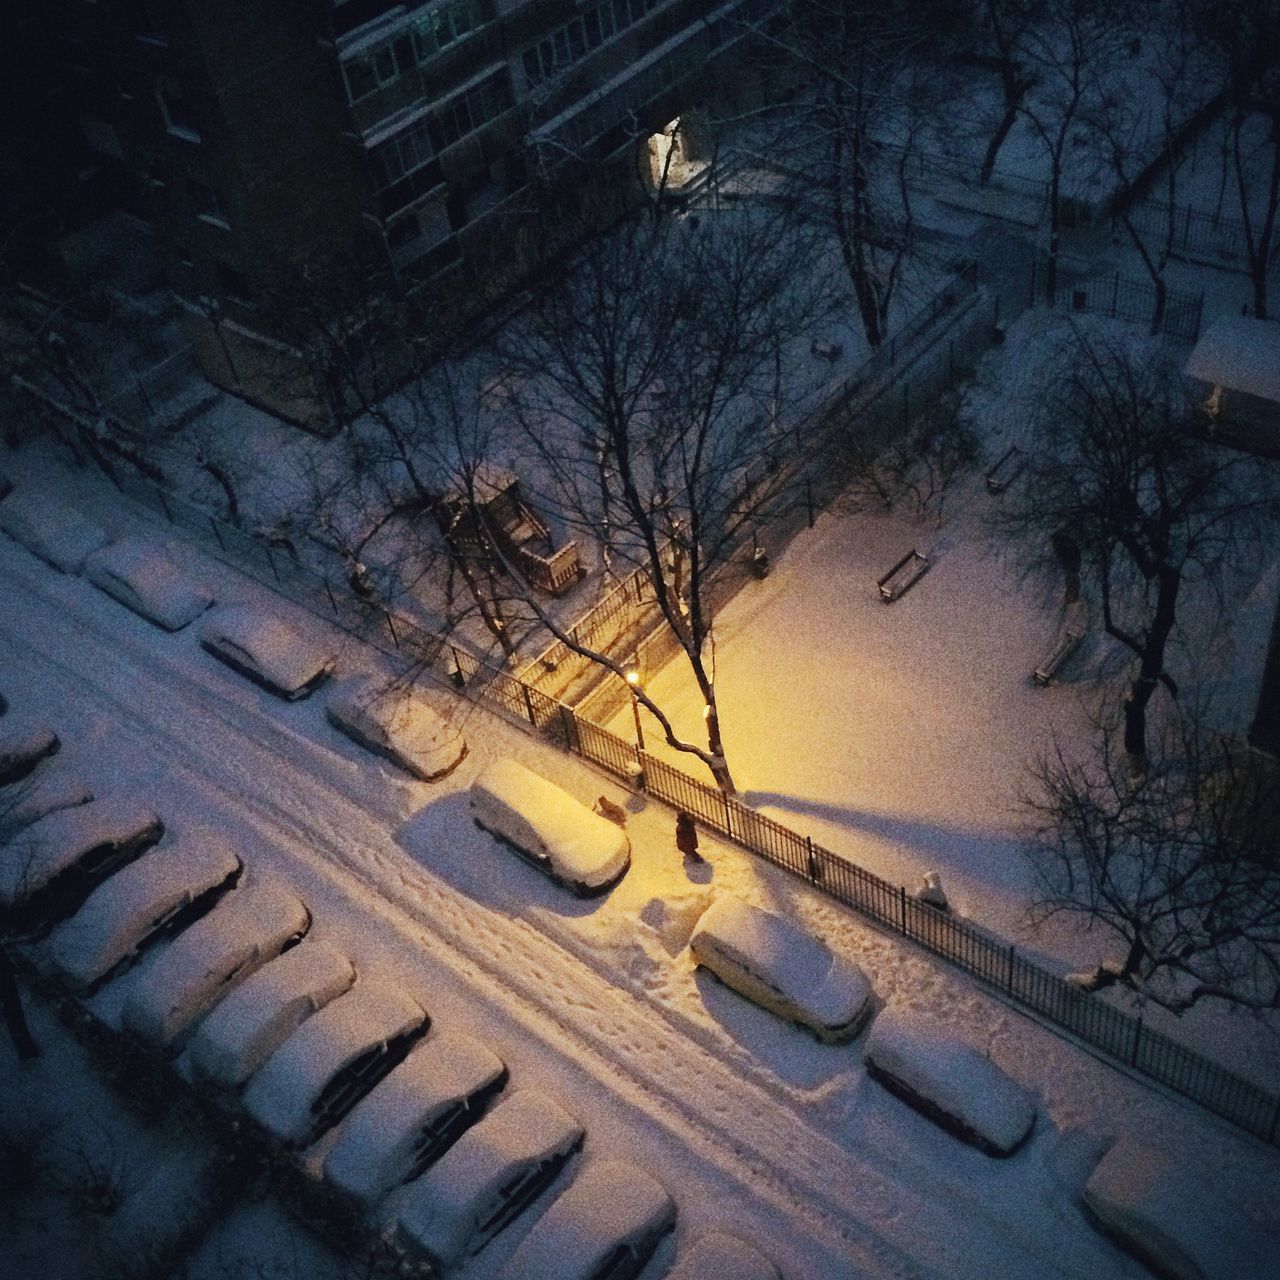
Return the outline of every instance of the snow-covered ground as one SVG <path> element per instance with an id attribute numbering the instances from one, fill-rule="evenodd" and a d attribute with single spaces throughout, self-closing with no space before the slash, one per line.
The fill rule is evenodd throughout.
<path id="1" fill-rule="evenodd" d="M 445 783 L 419 784 L 362 751 L 325 722 L 322 693 L 294 706 L 281 703 L 204 654 L 191 630 L 166 636 L 80 579 L 61 575 L 6 539 L 0 542 L 0 681 L 12 707 L 47 717 L 67 744 L 44 773 L 84 779 L 98 794 L 141 793 L 178 833 L 189 824 L 217 828 L 245 860 L 249 875 L 271 875 L 304 899 L 315 915 L 314 936 L 352 957 L 361 973 L 394 982 L 430 1012 L 436 1029 L 466 1030 L 505 1059 L 513 1087 L 537 1085 L 578 1117 L 588 1131 L 583 1159 L 625 1158 L 653 1172 L 677 1200 L 679 1224 L 644 1275 L 655 1280 L 698 1232 L 719 1226 L 754 1239 L 792 1280 L 891 1277 L 1141 1276 L 1141 1270 L 1090 1229 L 1076 1200 L 1095 1159 L 1114 1136 L 1159 1134 L 1215 1188 L 1244 1204 L 1251 1223 L 1240 1248 L 1280 1236 L 1280 1163 L 1274 1153 L 1112 1069 L 989 997 L 979 988 L 740 852 L 704 838 L 709 866 L 686 871 L 674 848 L 669 811 L 638 804 L 579 761 L 561 756 L 480 710 L 455 707 L 471 751 Z M 981 1050 L 1035 1096 L 1040 1113 L 1031 1142 L 1011 1160 L 997 1163 L 957 1143 L 867 1080 L 856 1046 L 824 1047 L 693 971 L 685 944 L 702 905 L 728 891 L 798 918 L 868 972 L 881 1002 L 921 1011 Z M 470 824 L 463 791 L 488 760 L 511 754 L 589 802 L 601 793 L 631 809 L 632 869 L 611 895 L 588 904 L 567 896 Z M 239 1256 L 236 1277 L 280 1254 L 278 1217 L 270 1206 L 241 1205 L 200 1245 L 193 1274 L 216 1275 L 211 1257 Z M 83 1255 L 59 1249 L 59 1235 L 25 1232 L 7 1239 L 12 1274 L 82 1274 Z M 180 544 L 172 556 L 197 568 L 220 600 L 261 602 L 313 630 L 323 626 Z M 42 474 L 49 498 L 65 490 L 118 536 L 140 524 L 104 487 Z M 41 1062 L 19 1068 L 3 1044 L 6 1119 L 47 1081 Z M 491 1276 L 520 1241 L 536 1213 L 528 1213 L 460 1272 L 468 1280 Z M 165 958 L 161 950 L 93 998 L 94 1013 L 112 1027 L 134 983 Z M 116 1103 L 93 1100 L 143 1167 L 170 1160 L 132 1132 Z M 897 625 L 949 579 L 943 559 L 910 596 L 877 616 Z M 334 635 L 342 675 L 377 665 L 355 640 Z M 906 661 L 884 684 L 917 698 Z M 786 585 L 782 572 L 761 586 L 768 593 Z M 198 1155 L 180 1146 L 177 1167 Z"/>

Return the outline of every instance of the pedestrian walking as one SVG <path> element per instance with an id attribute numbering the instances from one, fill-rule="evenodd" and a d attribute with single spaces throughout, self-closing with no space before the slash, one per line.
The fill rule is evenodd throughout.
<path id="1" fill-rule="evenodd" d="M 696 862 L 705 861 L 698 852 L 699 839 L 692 815 L 684 811 L 678 811 L 676 819 L 676 843 L 678 850 L 682 852 L 686 858 Z"/>

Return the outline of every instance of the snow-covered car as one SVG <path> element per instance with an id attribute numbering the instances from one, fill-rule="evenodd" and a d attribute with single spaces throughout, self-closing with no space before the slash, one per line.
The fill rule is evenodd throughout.
<path id="1" fill-rule="evenodd" d="M 48 495 L 27 489 L 19 489 L 0 502 L 0 529 L 41 559 L 66 573 L 78 573 L 87 558 L 108 543 L 108 535 L 102 528 L 70 508 L 50 499 Z"/>
<path id="2" fill-rule="evenodd" d="M 1159 1276 L 1175 1280 L 1205 1280 L 1206 1275 L 1244 1275 L 1218 1254 L 1234 1229 L 1212 1219 L 1223 1216 L 1211 1190 L 1180 1167 L 1171 1153 L 1132 1139 L 1121 1139 L 1108 1150 L 1087 1180 L 1082 1200 L 1089 1215 L 1102 1231 Z M 1273 1261 L 1275 1244 L 1272 1239 L 1269 1250 Z M 1243 1221 L 1233 1226 L 1247 1230 Z"/>
<path id="3" fill-rule="evenodd" d="M 403 1060 L 416 1041 L 428 1032 L 430 1017 L 416 1001 L 392 986 L 363 980 L 310 1017 L 277 1049 L 251 1080 L 244 1095 L 246 1110 L 264 1129 L 291 1147 L 305 1147 L 333 1126 Z"/>
<path id="4" fill-rule="evenodd" d="M 700 1237 L 686 1250 L 679 1253 L 673 1267 L 666 1275 L 665 1280 L 731 1280 L 782 1280 L 781 1274 L 776 1266 L 753 1246 L 739 1237 L 720 1231 L 710 1231 Z"/>
<path id="5" fill-rule="evenodd" d="M 57 753 L 61 745 L 58 734 L 45 724 L 22 717 L 5 717 L 4 725 L 0 725 L 0 786 L 10 785 L 30 775 L 41 761 Z"/>
<path id="6" fill-rule="evenodd" d="M 335 1186 L 366 1205 L 371 1205 L 391 1189 L 416 1177 L 444 1153 L 483 1112 L 492 1097 L 501 1090 L 508 1076 L 506 1065 L 491 1050 L 463 1033 L 443 1032 L 420 1044 L 383 1082 L 356 1106 L 324 1162 L 324 1177 Z"/>
<path id="7" fill-rule="evenodd" d="M 169 844 L 162 844 L 120 870 L 92 892 L 74 916 L 60 925 L 46 942 L 45 953 L 53 968 L 72 989 L 89 992 L 118 973 L 149 944 L 180 930 L 213 906 L 215 900 L 234 885 L 242 872 L 242 861 L 214 834 L 190 833 Z"/>
<path id="8" fill-rule="evenodd" d="M 511 759 L 500 759 L 489 765 L 471 785 L 469 804 L 475 824 L 505 843 L 540 870 L 581 897 L 606 892 L 623 877 L 630 865 L 630 841 L 622 827 L 600 816 L 553 783 Z"/>
<path id="9" fill-rule="evenodd" d="M 231 605 L 212 609 L 201 624 L 199 640 L 205 649 L 254 682 L 287 701 L 307 697 L 332 671 L 335 659 L 327 644 L 296 629 L 277 617 L 248 605 Z"/>
<path id="10" fill-rule="evenodd" d="M 238 887 L 175 940 L 137 975 L 122 1010 L 124 1026 L 140 1038 L 160 1047 L 169 1047 L 237 985 L 307 934 L 312 915 L 297 897 L 272 880 Z"/>
<path id="11" fill-rule="evenodd" d="M 231 1089 L 244 1083 L 306 1019 L 351 988 L 357 976 L 350 959 L 323 943 L 308 940 L 267 963 L 220 1002 L 194 1032 L 189 1045 L 190 1062 L 197 1073 L 211 1082 Z"/>
<path id="12" fill-rule="evenodd" d="M 153 541 L 138 537 L 129 537 L 102 548 L 85 561 L 83 575 L 95 585 L 134 612 L 168 631 L 181 630 L 213 604 L 212 591 L 180 569 Z"/>
<path id="13" fill-rule="evenodd" d="M 873 996 L 871 985 L 861 970 L 790 920 L 731 897 L 721 895 L 701 916 L 689 942 L 694 963 L 710 971 L 730 988 L 772 1012 L 810 1030 L 818 1039 L 837 1044 L 855 1037 L 872 1010 Z"/>
<path id="14" fill-rule="evenodd" d="M 892 1009 L 881 1012 L 870 1033 L 863 1053 L 868 1074 L 902 1100 L 957 1137 L 991 1156 L 1010 1156 L 1025 1142 L 1034 1125 L 1036 1110 L 1031 1094 L 1001 1071 L 989 1058 L 919 1012 Z"/>
<path id="15" fill-rule="evenodd" d="M 160 839 L 165 828 L 159 817 L 143 801 L 128 795 L 105 798 L 49 813 L 15 835 L 0 856 L 0 904 L 14 926 L 27 931 L 39 931 L 71 915 L 103 880 Z"/>
<path id="16" fill-rule="evenodd" d="M 584 1129 L 569 1113 L 543 1094 L 526 1088 L 507 1096 L 461 1137 L 439 1161 L 406 1188 L 396 1208 L 396 1231 L 404 1246 L 421 1254 L 439 1270 L 478 1252 L 547 1186 L 584 1141 Z"/>
<path id="17" fill-rule="evenodd" d="M 590 1162 L 537 1221 L 499 1273 L 499 1280 L 631 1280 L 642 1270 L 663 1236 L 675 1226 L 676 1208 L 670 1195 L 652 1176 L 634 1165 L 613 1161 Z"/>
<path id="18" fill-rule="evenodd" d="M 326 712 L 331 723 L 364 747 L 386 757 L 422 781 L 436 781 L 448 775 L 467 754 L 467 746 L 462 734 L 437 711 L 425 693 L 418 687 L 361 675 L 338 683 L 327 697 Z"/>

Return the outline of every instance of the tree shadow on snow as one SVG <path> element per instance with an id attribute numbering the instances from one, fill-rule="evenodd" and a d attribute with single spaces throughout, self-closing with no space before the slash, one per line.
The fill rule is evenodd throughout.
<path id="1" fill-rule="evenodd" d="M 604 899 L 579 899 L 526 862 L 512 848 L 476 826 L 470 813 L 466 791 L 455 791 L 434 799 L 404 822 L 394 834 L 397 842 L 412 859 L 467 896 L 511 917 L 525 914 L 530 908 L 549 911 L 564 917 L 579 918 L 592 914 Z"/>

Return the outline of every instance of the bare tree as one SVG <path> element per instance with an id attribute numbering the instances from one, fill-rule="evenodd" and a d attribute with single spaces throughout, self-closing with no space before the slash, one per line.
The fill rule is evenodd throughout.
<path id="1" fill-rule="evenodd" d="M 777 218 L 756 211 L 711 219 L 631 223 L 587 250 L 563 286 L 546 293 L 498 343 L 502 358 L 522 376 L 513 404 L 547 503 L 565 524 L 605 540 L 614 573 L 639 567 L 652 590 L 657 611 L 687 660 L 705 704 L 706 745 L 683 740 L 645 690 L 636 690 L 641 703 L 659 720 L 669 744 L 700 759 L 726 791 L 734 787 L 723 749 L 715 678 L 713 581 L 757 531 L 784 509 L 794 490 L 790 462 L 796 443 L 782 371 L 785 344 L 828 306 L 820 281 L 812 283 L 802 238 Z M 623 677 L 626 661 L 584 644 L 532 601 L 548 627 L 572 650 Z"/>
<path id="2" fill-rule="evenodd" d="M 1189 579 L 1215 584 L 1257 546 L 1259 535 L 1278 512 L 1275 476 L 1264 462 L 1206 441 L 1173 360 L 1158 351 L 1075 329 L 1047 372 L 1036 411 L 1037 449 L 1029 456 L 1025 483 L 1012 490 L 992 521 L 1028 567 L 1060 572 L 1062 531 L 1069 531 L 1085 588 L 1097 593 L 1106 632 L 1132 653 L 1135 663 L 1125 704 L 1124 746 L 1132 769 L 1140 772 L 1146 759 L 1146 709 L 1159 684 L 1176 696 L 1179 687 L 1167 667 L 1166 653 L 1176 625 L 1181 590 Z"/>
<path id="3" fill-rule="evenodd" d="M 1080 981 L 1090 991 L 1116 981 L 1179 1013 L 1210 997 L 1255 1010 L 1280 1008 L 1280 863 L 1275 855 L 1280 835 L 1280 767 L 1274 759 L 1206 729 L 1199 715 L 1168 717 L 1149 768 L 1137 779 L 1129 771 L 1116 724 L 1098 726 L 1096 747 L 1085 762 L 1070 759 L 1060 744 L 1034 764 L 1025 806 L 1034 824 L 1038 891 L 1031 913 L 1036 922 L 1065 915 L 1120 941 L 1125 954 L 1118 966 L 1103 965 Z"/>
<path id="4" fill-rule="evenodd" d="M 1017 120 L 1027 96 L 1037 83 L 1038 75 L 1024 49 L 1024 45 L 1038 16 L 1039 5 L 1036 0 L 982 0 L 979 30 L 986 35 L 986 47 L 979 45 L 975 56 L 979 64 L 994 70 L 999 80 L 1001 92 L 1001 113 L 984 151 L 979 178 L 982 185 L 990 183 L 1000 151 Z"/>
<path id="5" fill-rule="evenodd" d="M 29 1027 L 9 949 L 10 941 L 4 918 L 0 913 L 0 1012 L 18 1057 L 22 1060 L 29 1060 L 39 1055 L 40 1050 Z M 38 784 L 29 781 L 20 785 L 7 787 L 0 795 L 0 855 L 10 858 L 23 856 L 19 841 L 21 828 L 29 819 L 24 817 L 24 810 L 31 811 L 34 802 L 33 796 Z"/>

